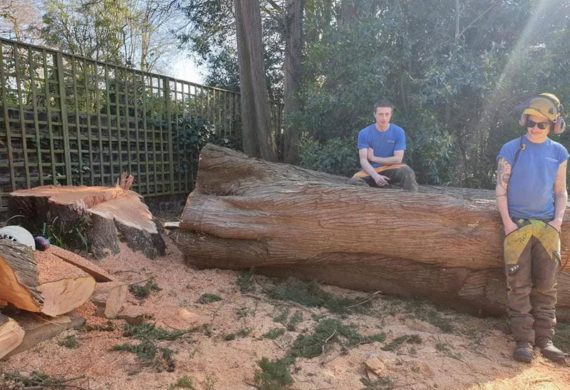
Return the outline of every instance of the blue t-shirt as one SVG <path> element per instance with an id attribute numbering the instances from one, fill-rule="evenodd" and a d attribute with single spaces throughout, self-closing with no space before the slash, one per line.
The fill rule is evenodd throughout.
<path id="1" fill-rule="evenodd" d="M 553 220 L 555 211 L 554 198 L 554 184 L 559 167 L 569 156 L 567 149 L 561 144 L 549 139 L 542 143 L 534 143 L 529 141 L 526 136 L 522 136 L 523 147 L 521 147 L 521 137 L 517 138 L 508 142 L 502 147 L 497 158 L 503 157 L 511 166 L 512 170 L 507 192 L 509 215 L 514 219 L 525 219 L 532 218 L 544 220 Z M 516 163 L 514 162 L 516 151 L 520 150 Z"/>
<path id="2" fill-rule="evenodd" d="M 375 123 L 361 130 L 358 135 L 357 146 L 358 150 L 365 148 L 373 148 L 375 157 L 389 157 L 393 156 L 395 151 L 406 150 L 406 139 L 404 130 L 400 127 L 391 123 L 386 131 L 380 131 L 377 129 Z M 373 167 L 377 167 L 382 164 L 370 162 Z"/>

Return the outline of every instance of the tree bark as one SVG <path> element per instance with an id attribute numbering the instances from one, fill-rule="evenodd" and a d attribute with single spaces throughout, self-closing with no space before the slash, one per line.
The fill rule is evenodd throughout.
<path id="1" fill-rule="evenodd" d="M 295 164 L 299 162 L 299 148 L 300 132 L 298 127 L 291 122 L 292 114 L 296 113 L 301 107 L 301 101 L 299 95 L 302 74 L 301 67 L 303 39 L 302 31 L 303 21 L 303 4 L 302 0 L 287 0 L 286 6 L 285 25 L 285 39 L 286 43 L 285 47 L 284 70 L 284 108 L 285 126 L 283 138 L 283 161 L 291 164 Z"/>
<path id="2" fill-rule="evenodd" d="M 119 237 L 125 241 L 131 249 L 141 251 L 150 258 L 165 254 L 165 244 L 148 208 L 142 201 L 140 195 L 119 186 L 111 187 L 62 186 L 44 186 L 31 189 L 12 192 L 8 204 L 9 214 L 25 217 L 22 222 L 31 232 L 40 233 L 47 228 L 55 236 L 69 247 L 82 251 L 88 251 L 98 258 L 119 252 Z"/>
<path id="3" fill-rule="evenodd" d="M 268 92 L 265 77 L 260 8 L 259 0 L 234 0 L 238 49 L 238 58 L 240 73 L 240 94 L 243 149 L 246 154 L 257 157 L 261 157 L 269 161 L 276 161 L 276 151 L 274 137 L 271 131 L 271 115 Z"/>
<path id="4" fill-rule="evenodd" d="M 5 301 L 20 309 L 32 312 L 40 312 L 49 316 L 54 317 L 68 312 L 80 306 L 88 300 L 95 288 L 95 280 L 81 269 L 65 262 L 58 257 L 48 252 L 34 251 L 30 248 L 10 240 L 0 240 L 0 299 Z"/>
<path id="5" fill-rule="evenodd" d="M 202 151 L 197 183 L 194 191 L 189 197 L 181 219 L 178 244 L 184 252 L 188 263 L 196 266 L 236 269 L 255 268 L 261 272 L 279 275 L 296 275 L 350 288 L 426 298 L 458 308 L 493 314 L 504 313 L 506 289 L 503 274 L 502 247 L 502 227 L 492 191 L 455 188 L 422 187 L 419 193 L 347 185 L 345 178 L 250 158 L 240 153 L 208 144 Z M 562 318 L 570 318 L 570 280 L 568 260 L 569 248 L 562 246 L 563 272 L 559 279 L 559 313 Z M 566 217 L 561 236 L 563 244 L 570 239 L 570 218 Z"/>

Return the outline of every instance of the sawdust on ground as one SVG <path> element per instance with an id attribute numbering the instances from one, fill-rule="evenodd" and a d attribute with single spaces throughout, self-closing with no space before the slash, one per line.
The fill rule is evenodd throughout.
<path id="1" fill-rule="evenodd" d="M 190 378 L 195 389 L 254 389 L 254 373 L 259 370 L 258 361 L 262 358 L 275 359 L 283 357 L 299 334 L 310 334 L 319 318 L 336 318 L 344 323 L 356 326 L 361 335 L 372 335 L 384 331 L 387 340 L 341 349 L 335 343 L 326 344 L 322 355 L 311 359 L 298 358 L 290 369 L 294 381 L 292 389 L 547 389 L 570 389 L 570 370 L 538 357 L 530 366 L 514 362 L 510 357 L 512 341 L 504 331 L 504 321 L 478 318 L 446 311 L 440 315 L 454 325 L 455 331 L 445 332 L 431 323 L 417 318 L 407 302 L 376 295 L 365 314 L 335 315 L 324 309 L 307 309 L 295 304 L 270 300 L 261 292 L 243 294 L 236 283 L 239 272 L 212 269 L 196 270 L 185 265 L 182 254 L 167 236 L 167 256 L 150 260 L 122 245 L 120 254 L 106 258 L 98 264 L 116 278 L 131 283 L 153 279 L 162 290 L 154 292 L 146 300 L 140 300 L 129 294 L 126 311 L 132 319 L 144 315 L 147 321 L 168 329 L 188 329 L 204 325 L 203 330 L 193 332 L 171 341 L 159 341 L 159 347 L 173 349 L 174 370 L 159 361 L 146 365 L 141 364 L 133 353 L 110 351 L 114 345 L 137 342 L 122 335 L 125 319 L 112 320 L 115 330 L 70 330 L 29 350 L 0 363 L 0 373 L 17 372 L 25 375 L 37 370 L 51 376 L 75 380 L 67 382 L 82 389 L 168 389 L 183 377 Z M 294 329 L 273 340 L 262 336 L 270 330 L 284 326 L 273 321 L 285 309 L 302 314 L 303 319 Z M 86 318 L 86 325 L 106 327 L 107 319 L 96 316 L 94 304 L 88 303 L 75 311 Z M 391 350 L 382 350 L 397 337 L 419 335 L 419 343 L 405 343 Z M 366 297 L 365 293 L 323 285 L 326 291 L 351 298 Z M 364 362 L 377 357 L 380 378 L 365 369 Z M 74 336 L 79 343 L 78 348 L 67 348 L 58 344 L 66 336 Z M 216 294 L 223 300 L 206 304 L 197 302 L 204 293 Z M 266 286 L 278 281 L 256 275 L 256 284 Z"/>

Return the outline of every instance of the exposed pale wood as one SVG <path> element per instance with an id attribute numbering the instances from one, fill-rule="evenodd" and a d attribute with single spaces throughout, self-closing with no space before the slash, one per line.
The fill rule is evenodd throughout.
<path id="1" fill-rule="evenodd" d="M 97 306 L 97 315 L 102 315 L 110 319 L 116 318 L 125 303 L 128 291 L 128 285 L 125 283 L 114 281 L 116 282 L 100 283 L 96 284 L 95 291 L 91 297 L 91 301 Z"/>
<path id="2" fill-rule="evenodd" d="M 94 278 L 82 270 L 60 259 L 59 257 L 47 252 L 36 252 L 39 280 L 38 288 L 44 300 L 41 310 L 42 313 L 53 317 L 67 313 L 80 306 L 87 301 L 94 291 L 96 282 Z"/>
<path id="3" fill-rule="evenodd" d="M 10 318 L 0 313 L 0 359 L 1 359 L 19 346 L 23 341 L 25 332 L 18 324 L 17 322 Z"/>
<path id="4" fill-rule="evenodd" d="M 6 358 L 25 351 L 36 346 L 36 345 L 53 337 L 68 329 L 74 328 L 79 329 L 86 321 L 81 317 L 73 315 L 69 316 L 65 315 L 52 318 L 48 318 L 38 314 L 20 312 L 13 317 L 25 331 L 25 335 L 21 344 L 7 355 Z"/>
<path id="5" fill-rule="evenodd" d="M 31 248 L 13 241 L 1 239 L 0 242 L 0 299 L 7 302 L 11 303 L 18 308 L 29 311 L 36 312 L 40 311 L 44 301 L 38 289 L 38 279 L 37 262 Z"/>
<path id="6" fill-rule="evenodd" d="M 90 275 L 94 278 L 96 282 L 100 283 L 113 281 L 114 277 L 110 275 L 107 271 L 97 265 L 93 262 L 86 259 L 72 252 L 59 247 L 54 245 L 51 245 L 47 252 L 52 254 L 58 257 L 64 261 L 73 265 L 81 269 Z"/>
<path id="7" fill-rule="evenodd" d="M 503 273 L 502 250 L 502 227 L 492 191 L 448 188 L 423 187 L 419 193 L 346 185 L 347 178 L 323 174 L 283 164 L 277 164 L 249 158 L 240 153 L 208 144 L 202 151 L 196 189 L 189 197 L 181 219 L 177 240 L 189 264 L 204 267 L 243 269 L 254 267 L 259 271 L 275 275 L 293 275 L 353 288 L 426 298 L 459 308 L 488 313 L 503 313 L 506 290 Z M 570 280 L 564 271 L 560 276 L 558 305 L 561 318 L 570 316 Z M 566 216 L 562 231 L 562 269 L 568 271 L 570 232 L 570 216 Z"/>
<path id="8" fill-rule="evenodd" d="M 100 258 L 119 251 L 118 241 L 120 236 L 134 250 L 141 250 L 150 258 L 165 254 L 165 244 L 149 210 L 138 193 L 128 190 L 132 184 L 132 177 L 125 177 L 117 187 L 71 186 L 45 186 L 12 192 L 8 204 L 9 213 L 13 215 L 22 215 L 26 218 L 22 222 L 32 231 L 41 231 L 44 225 L 72 232 L 69 245 L 74 245 L 80 250 L 85 250 L 85 244 L 94 256 Z"/>
<path id="9" fill-rule="evenodd" d="M 60 258 L 49 251 L 44 252 L 32 250 L 25 246 L 10 240 L 0 240 L 0 299 L 7 302 L 20 309 L 32 312 L 40 312 L 50 316 L 55 316 L 66 313 L 86 302 L 94 290 L 95 280 L 81 269 L 65 262 Z"/>

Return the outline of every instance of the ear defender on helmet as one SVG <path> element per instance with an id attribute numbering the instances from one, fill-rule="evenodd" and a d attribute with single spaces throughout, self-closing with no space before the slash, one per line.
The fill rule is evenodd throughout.
<path id="1" fill-rule="evenodd" d="M 555 105 L 556 111 L 556 116 L 553 121 L 553 130 L 552 128 L 554 134 L 558 135 L 564 132 L 566 127 L 565 121 L 562 116 L 565 112 L 564 111 L 564 107 L 560 101 L 557 96 L 551 93 L 542 93 L 538 96 L 544 97 L 548 99 Z"/>
<path id="2" fill-rule="evenodd" d="M 544 117 L 552 123 L 552 132 L 557 135 L 563 133 L 566 127 L 565 121 L 562 117 L 564 110 L 563 106 L 555 95 L 550 93 L 543 93 L 531 99 L 527 106 L 523 111 L 518 123 L 524 127 L 526 124 L 529 115 L 536 115 Z"/>

